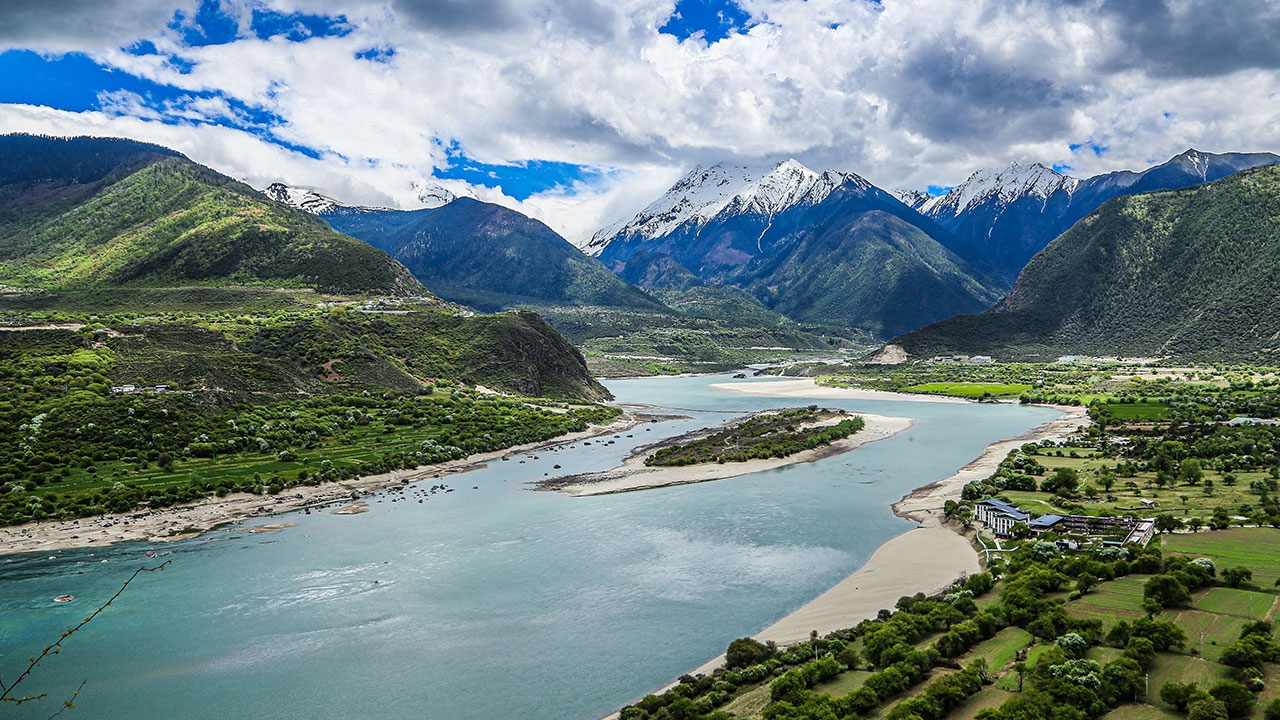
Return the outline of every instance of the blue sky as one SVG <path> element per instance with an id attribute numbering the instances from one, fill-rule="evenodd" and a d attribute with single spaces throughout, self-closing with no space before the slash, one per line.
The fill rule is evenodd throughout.
<path id="1" fill-rule="evenodd" d="M 319 159 L 324 149 L 286 140 L 275 131 L 288 121 L 266 104 L 252 104 L 217 89 L 196 91 L 134 75 L 77 51 L 53 56 L 26 49 L 11 49 L 0 53 L 0 77 L 8 78 L 0 87 L 0 103 L 39 105 L 66 111 L 134 112 L 168 125 L 216 125 L 244 131 L 274 145 Z M 178 52 L 162 52 L 151 38 L 141 38 L 120 49 L 133 56 L 159 58 L 178 74 L 189 75 L 197 63 L 180 50 L 232 44 L 250 37 L 265 41 L 281 38 L 298 44 L 325 37 L 345 37 L 355 29 L 346 16 L 277 11 L 267 7 L 250 7 L 247 27 L 219 0 L 201 0 L 194 10 L 175 9 L 167 28 L 180 46 Z M 518 201 L 555 188 L 567 188 L 605 176 L 608 168 L 537 158 L 515 158 L 503 163 L 483 162 L 469 157 L 457 138 L 436 138 L 446 150 L 447 165 L 434 169 L 433 176 L 501 190 Z M 751 17 L 732 0 L 680 0 L 660 32 L 681 39 L 713 43 L 751 27 Z M 353 53 L 354 60 L 388 63 L 395 57 L 395 47 L 378 44 Z M 226 113 L 216 115 L 192 113 L 191 106 L 198 100 L 215 100 L 226 105 Z"/>
<path id="2" fill-rule="evenodd" d="M 259 188 L 277 180 L 322 192 L 347 202 L 414 208 L 434 185 L 522 210 L 580 242 L 597 228 L 639 211 L 694 166 L 725 162 L 763 166 L 793 157 L 811 168 L 856 172 L 882 188 L 920 188 L 936 193 L 961 182 L 977 168 L 1036 161 L 1079 176 L 1151 166 L 1191 147 L 1207 151 L 1277 151 L 1280 142 L 1280 4 L 1246 0 L 1150 0 L 1140 3 L 1066 3 L 1048 0 L 624 0 L 7 0 L 0 4 L 0 131 L 123 136 L 163 144 Z"/>

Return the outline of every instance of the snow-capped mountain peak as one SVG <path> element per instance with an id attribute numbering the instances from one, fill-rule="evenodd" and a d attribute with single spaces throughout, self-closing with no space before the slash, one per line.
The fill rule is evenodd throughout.
<path id="1" fill-rule="evenodd" d="M 991 201 L 1007 204 L 1021 197 L 1035 197 L 1043 201 L 1059 189 L 1072 193 L 1080 181 L 1075 178 L 1061 174 L 1039 163 L 1025 164 L 1015 161 L 1003 169 L 986 168 L 976 171 L 963 183 L 944 195 L 929 200 L 918 208 L 924 214 L 936 217 L 943 215 L 956 215 L 980 203 Z"/>
<path id="2" fill-rule="evenodd" d="M 291 206 L 313 214 L 320 215 L 331 211 L 342 204 L 335 200 L 310 190 L 288 186 L 283 183 L 277 182 L 269 185 L 263 192 L 271 199 Z"/>
<path id="3" fill-rule="evenodd" d="M 431 209 L 437 208 L 448 204 L 460 196 L 439 184 L 421 179 L 412 185 L 418 200 L 422 203 L 424 208 Z M 463 194 L 468 197 L 474 197 L 470 192 Z"/>
<path id="4" fill-rule="evenodd" d="M 929 194 L 923 191 L 903 188 L 894 188 L 888 191 L 905 205 L 917 210 L 932 198 Z"/>
<path id="5" fill-rule="evenodd" d="M 708 167 L 696 167 L 675 184 L 662 196 L 629 220 L 620 220 L 598 231 L 583 250 L 597 256 L 612 238 L 622 234 L 650 239 L 665 236 L 686 223 L 705 224 L 723 212 L 756 213 L 772 216 L 793 206 L 818 204 L 838 187 L 850 183 L 863 190 L 871 185 L 857 175 L 832 171 L 817 173 L 792 158 L 769 168 L 755 168 L 747 166 L 719 164 Z"/>

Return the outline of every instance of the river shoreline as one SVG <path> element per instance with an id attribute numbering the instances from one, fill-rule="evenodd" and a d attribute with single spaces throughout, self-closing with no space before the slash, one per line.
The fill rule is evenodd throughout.
<path id="1" fill-rule="evenodd" d="M 609 470 L 542 480 L 534 483 L 538 489 L 559 491 L 574 496 L 588 496 L 626 492 L 725 479 L 817 460 L 850 451 L 865 444 L 891 437 L 912 427 L 915 422 L 909 418 L 892 417 L 863 413 L 851 413 L 864 419 L 864 427 L 850 436 L 813 449 L 800 452 L 781 458 L 760 458 L 743 462 L 709 463 L 677 467 L 653 467 L 644 465 L 645 458 L 658 448 L 669 445 L 682 438 L 673 438 L 638 448 L 620 465 Z"/>
<path id="2" fill-rule="evenodd" d="M 753 636 L 761 642 L 772 641 L 783 646 L 809 640 L 811 630 L 823 635 L 859 624 L 862 620 L 875 618 L 882 608 L 892 609 L 900 596 L 918 593 L 933 594 L 946 588 L 962 576 L 982 571 L 979 553 L 970 532 L 955 521 L 943 520 L 943 507 L 947 500 L 959 500 L 964 484 L 991 476 L 1010 451 L 1025 443 L 1064 439 L 1089 421 L 1086 407 L 1053 405 L 1063 414 L 1016 437 L 992 442 L 974 459 L 946 478 L 916 488 L 891 506 L 895 515 L 918 522 L 919 526 L 884 542 L 859 569 L 822 594 Z M 971 402 L 967 400 L 819 386 L 811 379 L 765 383 L 722 383 L 714 387 L 768 397 L 804 397 L 938 402 Z M 724 664 L 723 654 L 690 671 L 690 675 L 709 674 Z M 604 720 L 619 717 L 615 712 Z M 674 687 L 674 682 L 658 692 Z"/>
<path id="3" fill-rule="evenodd" d="M 327 511 L 336 514 L 357 514 L 362 511 L 359 498 L 381 490 L 420 481 L 435 480 L 446 484 L 451 477 L 484 467 L 490 461 L 622 432 L 658 417 L 645 415 L 642 408 L 624 408 L 624 414 L 614 422 L 542 441 L 474 455 L 455 461 L 311 486 L 297 486 L 274 496 L 238 493 L 215 497 L 176 507 L 35 523 L 0 528 L 0 557 L 35 552 L 46 553 L 78 548 L 94 548 L 129 542 L 161 543 L 191 538 L 221 528 L 237 529 L 242 522 L 297 511 Z"/>

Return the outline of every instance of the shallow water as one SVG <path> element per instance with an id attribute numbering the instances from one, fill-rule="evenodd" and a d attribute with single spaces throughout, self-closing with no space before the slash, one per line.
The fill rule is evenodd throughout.
<path id="1" fill-rule="evenodd" d="M 64 651 L 37 670 L 25 690 L 63 698 L 88 679 L 70 718 L 547 718 L 599 718 L 721 653 L 730 641 L 759 631 L 856 570 L 882 542 L 914 526 L 892 515 L 888 505 L 917 486 L 948 476 L 995 440 L 1012 437 L 1058 415 L 1051 409 L 1003 405 L 760 398 L 709 388 L 726 376 L 615 381 L 608 384 L 620 400 L 679 408 L 692 419 L 643 426 L 604 439 L 524 456 L 446 479 L 456 492 L 395 502 L 383 495 L 362 515 L 291 514 L 169 545 L 138 544 L 0 560 L 0 675 L 12 680 L 28 657 L 112 594 L 153 548 L 173 563 L 160 573 L 140 576 L 119 601 L 67 643 Z M 522 483 L 549 475 L 611 468 L 636 445 L 730 418 L 738 412 L 811 403 L 917 419 L 917 426 L 901 435 L 825 460 L 715 482 L 583 499 L 527 490 Z M 16 717 L 48 717 L 57 699 L 23 707 Z M 298 526 L 277 532 L 250 535 L 248 526 L 288 521 Z M 65 606 L 50 601 L 64 592 L 78 598 Z"/>

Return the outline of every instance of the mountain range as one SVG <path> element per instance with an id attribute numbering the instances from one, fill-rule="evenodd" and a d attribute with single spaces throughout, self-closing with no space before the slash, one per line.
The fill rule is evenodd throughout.
<path id="1" fill-rule="evenodd" d="M 403 263 L 418 279 L 443 298 L 490 312 L 521 305 L 592 305 L 651 310 L 662 309 L 662 304 L 608 271 L 595 259 L 585 255 L 540 221 L 499 205 L 451 195 L 447 202 L 411 211 L 352 206 L 315 193 L 276 183 L 264 190 L 267 196 L 319 216 L 336 230 L 369 243 Z"/>
<path id="2" fill-rule="evenodd" d="M 633 257 L 668 257 L 704 283 L 738 287 L 766 307 L 798 322 L 852 328 L 885 337 L 955 314 L 987 307 L 998 298 L 991 285 L 943 245 L 945 230 L 857 175 L 832 171 L 817 173 L 790 159 L 768 169 L 721 165 L 693 170 L 632 219 L 601 230 L 586 247 L 613 271 L 625 276 L 640 277 L 627 269 Z M 660 287 L 661 276 L 650 278 L 651 287 Z"/>
<path id="3" fill-rule="evenodd" d="M 1027 264 L 1011 291 L 994 307 L 981 314 L 956 316 L 892 340 L 914 357 L 959 353 L 980 353 L 1003 357 L 1050 358 L 1060 354 L 1171 356 L 1190 359 L 1275 363 L 1280 345 L 1280 166 L 1266 165 L 1185 189 L 1128 195 L 1111 199 L 1056 239 Z"/>
<path id="4" fill-rule="evenodd" d="M 1206 153 L 1191 149 L 1165 162 L 1142 171 L 1117 171 L 1079 180 L 1037 163 L 1026 164 L 1015 162 L 1002 170 L 984 169 L 976 171 L 964 182 L 938 198 L 912 191 L 897 191 L 897 195 L 913 208 L 941 225 L 951 236 L 943 243 L 959 256 L 996 279 L 1007 290 L 1027 262 L 1048 243 L 1112 197 L 1185 187 L 1214 180 L 1249 168 L 1278 163 L 1280 156 L 1269 153 Z"/>
<path id="5" fill-rule="evenodd" d="M 282 286 L 313 287 L 324 292 L 388 294 L 404 296 L 429 294 L 405 268 L 386 255 L 335 231 L 311 216 L 264 200 L 256 191 L 161 147 L 127 141 L 84 138 L 60 139 L 13 135 L 0 137 L 0 276 L 7 285 L 60 289 L 184 283 L 270 281 Z"/>

